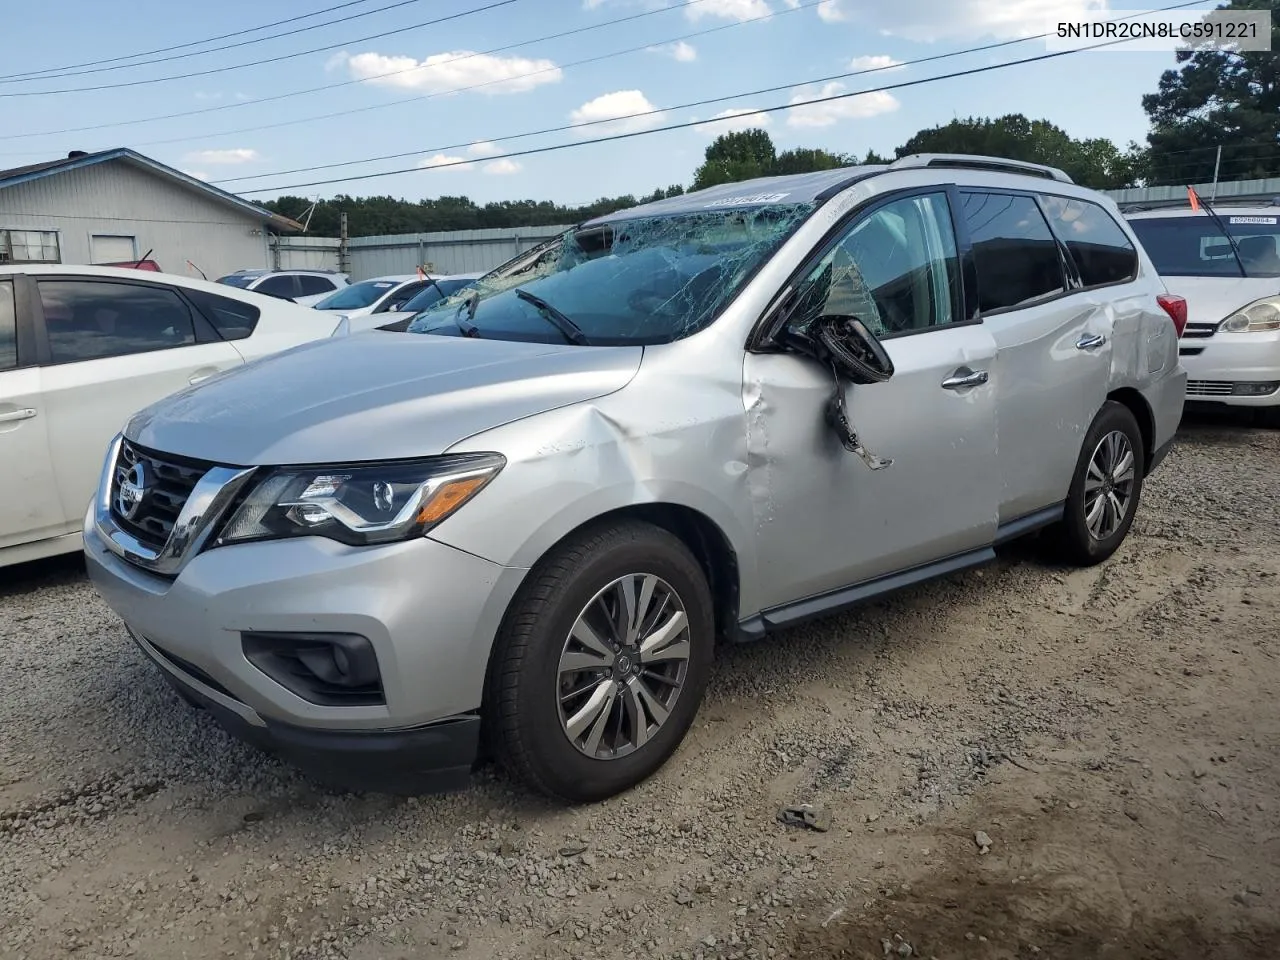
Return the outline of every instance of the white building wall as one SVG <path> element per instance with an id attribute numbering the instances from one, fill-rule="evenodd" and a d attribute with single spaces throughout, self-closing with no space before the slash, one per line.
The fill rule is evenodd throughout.
<path id="1" fill-rule="evenodd" d="M 0 229 L 57 230 L 62 263 L 84 264 L 93 262 L 90 239 L 95 235 L 133 238 L 138 258 L 151 251 L 151 256 L 167 273 L 200 276 L 184 263 L 190 258 L 211 280 L 238 269 L 270 267 L 270 257 L 264 223 L 253 216 L 136 167 L 124 160 L 112 160 L 0 189 Z"/>

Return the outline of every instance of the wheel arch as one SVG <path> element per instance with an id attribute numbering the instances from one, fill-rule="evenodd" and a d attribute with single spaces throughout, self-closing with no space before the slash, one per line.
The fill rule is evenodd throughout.
<path id="1" fill-rule="evenodd" d="M 1125 406 L 1133 414 L 1138 425 L 1142 440 L 1144 456 L 1144 468 L 1151 463 L 1155 447 L 1155 421 L 1154 414 L 1149 403 L 1140 391 L 1132 387 L 1122 387 L 1109 392 L 1107 399 Z"/>

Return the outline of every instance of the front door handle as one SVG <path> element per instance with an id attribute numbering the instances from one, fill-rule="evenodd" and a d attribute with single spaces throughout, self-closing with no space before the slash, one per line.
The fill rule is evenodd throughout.
<path id="1" fill-rule="evenodd" d="M 21 408 L 10 412 L 0 414 L 0 422 L 11 422 L 24 420 L 34 418 L 37 414 L 37 410 L 33 408 Z"/>
<path id="2" fill-rule="evenodd" d="M 942 388 L 952 390 L 959 390 L 981 385 L 988 382 L 988 375 L 986 370 L 966 373 L 957 373 L 946 379 L 941 384 Z"/>
<path id="3" fill-rule="evenodd" d="M 1100 347 L 1106 343 L 1107 338 L 1102 335 L 1094 335 L 1090 336 L 1086 335 L 1081 337 L 1076 344 L 1077 349 L 1084 350 L 1089 350 Z"/>

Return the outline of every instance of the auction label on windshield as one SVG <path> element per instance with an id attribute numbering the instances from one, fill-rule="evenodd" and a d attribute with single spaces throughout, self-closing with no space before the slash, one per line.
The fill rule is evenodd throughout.
<path id="1" fill-rule="evenodd" d="M 1229 224 L 1277 225 L 1279 217 L 1255 216 L 1231 216 L 1229 219 Z"/>
<path id="2" fill-rule="evenodd" d="M 1137 52 L 1215 49 L 1242 52 L 1266 52 L 1272 50 L 1272 10 L 1171 11 L 1167 10 L 1108 10 L 1087 12 L 1071 17 L 1050 17 L 1045 28 L 1047 47 L 1050 51 Z"/>

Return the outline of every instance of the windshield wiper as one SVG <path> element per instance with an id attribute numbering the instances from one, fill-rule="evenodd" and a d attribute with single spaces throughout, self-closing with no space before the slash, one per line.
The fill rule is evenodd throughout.
<path id="1" fill-rule="evenodd" d="M 537 308 L 540 314 L 559 330 L 567 341 L 576 345 L 589 346 L 590 342 L 583 332 L 573 320 L 538 296 L 520 288 L 514 290 L 516 296 Z"/>
<path id="2" fill-rule="evenodd" d="M 464 337 L 475 338 L 479 336 L 479 330 L 471 321 L 475 314 L 479 299 L 479 292 L 475 291 L 467 300 L 460 304 L 454 315 L 454 321 Z M 465 309 L 468 315 L 464 321 L 462 314 Z"/>

